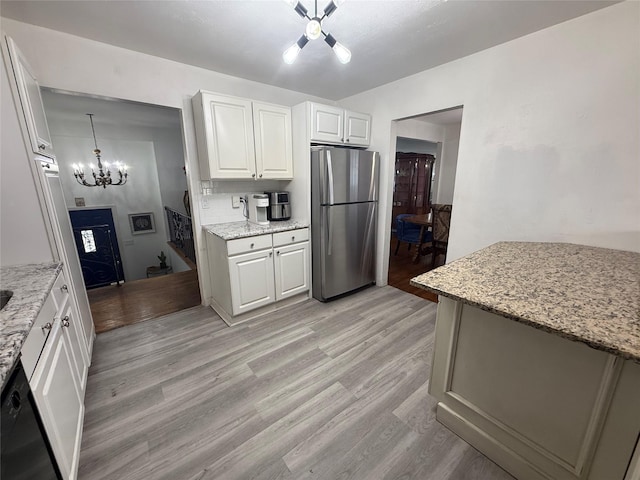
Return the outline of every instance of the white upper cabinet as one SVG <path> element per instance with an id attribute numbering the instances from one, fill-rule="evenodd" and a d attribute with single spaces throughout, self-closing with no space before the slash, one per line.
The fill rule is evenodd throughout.
<path id="1" fill-rule="evenodd" d="M 344 110 L 341 108 L 311 103 L 311 140 L 314 141 L 332 143 L 343 143 L 344 125 Z"/>
<path id="2" fill-rule="evenodd" d="M 357 146 L 368 146 L 370 142 L 371 119 L 370 115 L 345 110 L 341 108 L 314 103 L 310 103 L 311 125 L 311 141 L 320 143 L 341 144 Z"/>
<path id="3" fill-rule="evenodd" d="M 292 141 L 291 134 L 291 108 L 255 102 L 247 99 L 199 91 L 192 100 L 202 179 L 293 179 Z"/>
<path id="4" fill-rule="evenodd" d="M 25 119 L 31 147 L 33 152 L 39 154 L 54 158 L 51 138 L 46 118 L 39 85 L 37 79 L 25 58 L 11 38 L 6 37 L 7 44 L 11 60 L 12 67 L 16 80 L 21 105 Z"/>
<path id="5" fill-rule="evenodd" d="M 350 111 L 345 111 L 344 119 L 344 140 L 346 144 L 361 146 L 369 146 L 370 142 L 371 122 L 371 116 L 367 114 L 363 114 Z"/>
<path id="6" fill-rule="evenodd" d="M 253 102 L 253 113 L 256 171 L 258 178 L 269 179 L 284 179 L 293 178 L 292 138 L 291 119 L 291 108 L 275 105 Z"/>

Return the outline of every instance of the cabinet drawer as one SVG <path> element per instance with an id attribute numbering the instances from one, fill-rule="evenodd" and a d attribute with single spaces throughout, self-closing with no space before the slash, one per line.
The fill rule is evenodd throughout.
<path id="1" fill-rule="evenodd" d="M 302 228 L 273 234 L 273 246 L 275 247 L 309 240 L 309 228 Z"/>
<path id="2" fill-rule="evenodd" d="M 59 310 L 62 309 L 69 295 L 68 288 L 68 284 L 65 277 L 63 272 L 61 272 L 53 286 L 51 293 L 57 309 Z"/>
<path id="3" fill-rule="evenodd" d="M 272 239 L 271 235 L 259 235 L 261 236 L 256 236 L 237 239 L 227 241 L 227 254 L 230 256 L 242 253 L 255 251 L 272 247 Z"/>
<path id="4" fill-rule="evenodd" d="M 29 380 L 33 373 L 45 343 L 51 331 L 51 328 L 42 328 L 48 323 L 53 324 L 57 310 L 53 300 L 52 295 L 49 295 L 39 313 L 21 349 L 21 357 L 26 376 Z"/>

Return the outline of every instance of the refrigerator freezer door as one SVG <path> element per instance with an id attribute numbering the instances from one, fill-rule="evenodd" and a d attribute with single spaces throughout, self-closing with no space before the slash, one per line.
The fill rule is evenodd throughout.
<path id="1" fill-rule="evenodd" d="M 319 228 L 314 229 L 313 269 L 314 297 L 323 301 L 330 298 L 373 283 L 375 279 L 376 222 L 377 206 L 376 202 L 340 205 L 320 207 Z"/>
<path id="2" fill-rule="evenodd" d="M 312 183 L 313 187 L 312 194 L 313 202 L 322 205 L 329 205 L 362 202 L 377 201 L 377 193 L 379 162 L 378 152 L 341 148 L 323 147 L 312 150 Z"/>

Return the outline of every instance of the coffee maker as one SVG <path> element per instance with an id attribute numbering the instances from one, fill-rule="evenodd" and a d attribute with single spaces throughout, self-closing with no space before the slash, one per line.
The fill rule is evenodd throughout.
<path id="1" fill-rule="evenodd" d="M 269 200 L 268 219 L 271 221 L 280 221 L 289 220 L 291 217 L 291 210 L 289 198 L 289 192 L 285 191 L 269 191 L 264 193 L 269 196 Z"/>
<path id="2" fill-rule="evenodd" d="M 269 196 L 266 194 L 248 194 L 244 197 L 248 212 L 248 221 L 260 225 L 268 225 L 269 223 L 268 217 L 269 201 Z"/>

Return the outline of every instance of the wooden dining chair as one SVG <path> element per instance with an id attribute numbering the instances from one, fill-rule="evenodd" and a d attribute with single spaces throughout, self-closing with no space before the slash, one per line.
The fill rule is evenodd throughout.
<path id="1" fill-rule="evenodd" d="M 431 232 L 427 231 L 424 231 L 423 238 L 420 240 L 420 234 L 423 228 L 419 225 L 404 221 L 406 217 L 414 216 L 414 214 L 399 214 L 396 218 L 396 231 L 397 243 L 394 255 L 397 255 L 401 242 L 407 242 L 409 251 L 413 244 L 418 245 L 424 243 L 429 243 L 431 240 Z"/>
<path id="2" fill-rule="evenodd" d="M 432 255 L 432 269 L 434 268 L 437 256 L 441 254 L 446 256 L 448 243 L 452 208 L 452 204 L 432 204 L 432 226 L 433 236 L 432 243 L 430 247 Z"/>

